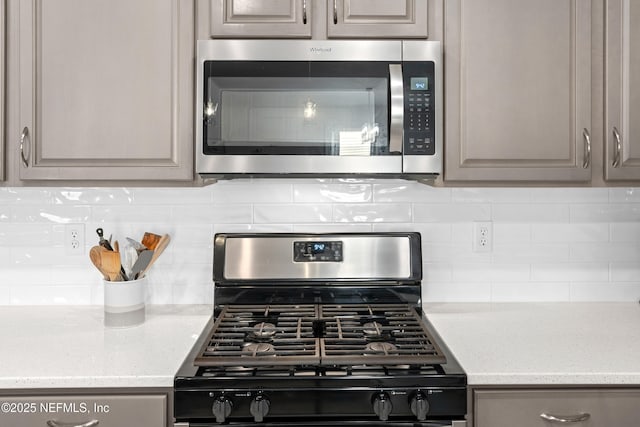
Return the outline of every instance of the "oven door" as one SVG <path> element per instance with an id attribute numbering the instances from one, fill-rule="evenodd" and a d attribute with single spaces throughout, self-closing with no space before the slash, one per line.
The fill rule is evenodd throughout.
<path id="1" fill-rule="evenodd" d="M 401 57 L 402 47 L 401 42 L 322 42 L 334 55 L 319 58 L 323 47 L 313 54 L 313 45 L 306 41 L 221 41 L 199 42 L 199 84 L 196 111 L 199 116 L 196 122 L 197 154 L 196 166 L 199 173 L 236 174 L 295 174 L 324 173 L 328 174 L 375 173 L 401 174 L 402 170 L 404 91 Z"/>

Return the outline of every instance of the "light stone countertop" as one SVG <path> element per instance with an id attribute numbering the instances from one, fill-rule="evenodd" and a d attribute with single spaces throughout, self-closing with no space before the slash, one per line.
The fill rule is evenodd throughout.
<path id="1" fill-rule="evenodd" d="M 469 385 L 640 385 L 640 305 L 632 303 L 429 303 L 424 305 L 426 315 L 467 373 Z M 145 324 L 128 328 L 107 328 L 103 326 L 102 306 L 0 306 L 0 390 L 46 388 L 172 387 L 175 374 L 211 317 L 212 306 L 148 306 Z"/>
<path id="2" fill-rule="evenodd" d="M 211 306 L 175 305 L 171 306 L 146 306 L 146 321 L 141 325 L 124 328 L 110 328 L 103 326 L 103 306 L 0 306 L 0 389 L 43 388 L 129 387 L 172 387 L 175 374 L 210 318 L 213 310 Z"/>
<path id="3" fill-rule="evenodd" d="M 432 324 L 466 371 L 469 385 L 640 385 L 640 305 L 636 303 L 429 303 L 424 305 L 424 310 Z"/>

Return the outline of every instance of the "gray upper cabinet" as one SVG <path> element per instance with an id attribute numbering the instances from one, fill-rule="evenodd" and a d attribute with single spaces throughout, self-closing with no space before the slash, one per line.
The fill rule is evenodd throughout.
<path id="1" fill-rule="evenodd" d="M 311 38 L 311 0 L 210 0 L 210 21 L 211 25 L 210 32 L 212 37 L 272 37 Z"/>
<path id="2" fill-rule="evenodd" d="M 207 0 L 208 4 L 200 7 L 206 10 L 208 5 L 210 20 L 210 36 L 215 38 L 254 37 L 277 38 L 427 38 L 428 0 L 260 0 Z"/>
<path id="3" fill-rule="evenodd" d="M 640 180 L 640 108 L 640 3 L 632 0 L 606 0 L 606 97 L 605 120 L 605 180 Z"/>
<path id="4" fill-rule="evenodd" d="M 445 7 L 445 161 L 445 181 L 551 181 L 578 182 L 591 180 L 591 0 L 445 0 Z"/>
<path id="5" fill-rule="evenodd" d="M 175 0 L 19 0 L 19 127 L 21 143 L 19 177 L 24 180 L 193 180 L 193 97 L 194 7 L 192 1 Z"/>
<path id="6" fill-rule="evenodd" d="M 342 38 L 357 37 L 380 38 L 427 38 L 427 0 L 329 0 L 327 27 L 328 37 Z"/>

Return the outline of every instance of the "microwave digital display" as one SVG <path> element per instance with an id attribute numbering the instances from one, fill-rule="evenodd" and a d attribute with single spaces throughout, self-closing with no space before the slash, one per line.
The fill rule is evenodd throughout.
<path id="1" fill-rule="evenodd" d="M 428 90 L 428 78 L 426 77 L 411 77 L 410 80 L 410 89 L 413 91 L 424 91 Z"/>

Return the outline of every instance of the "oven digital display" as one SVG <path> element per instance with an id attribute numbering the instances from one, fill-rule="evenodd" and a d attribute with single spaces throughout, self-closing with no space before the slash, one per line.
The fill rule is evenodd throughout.
<path id="1" fill-rule="evenodd" d="M 339 262 L 343 261 L 343 241 L 294 241 L 294 262 Z"/>

